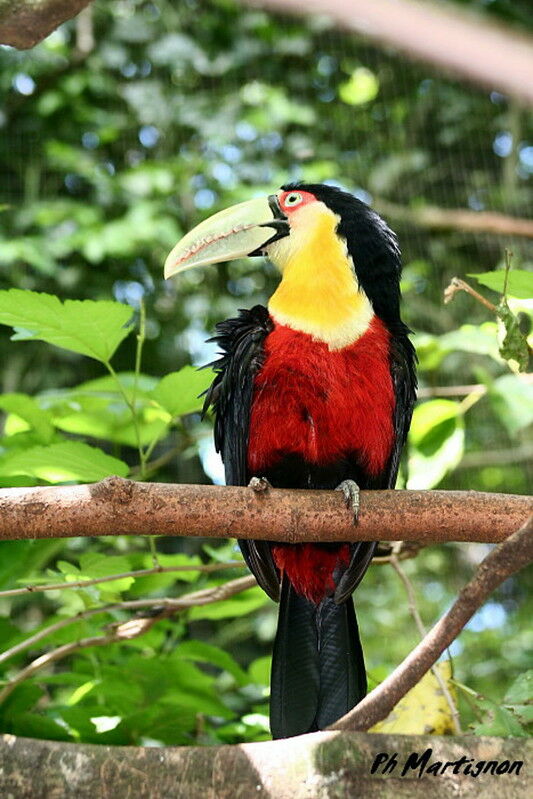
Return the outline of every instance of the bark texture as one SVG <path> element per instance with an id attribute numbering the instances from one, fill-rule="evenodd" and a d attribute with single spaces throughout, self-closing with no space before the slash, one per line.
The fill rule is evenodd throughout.
<path id="1" fill-rule="evenodd" d="M 111 476 L 96 484 L 58 487 L 13 488 L 0 489 L 0 540 L 83 536 L 140 535 L 235 537 L 291 542 L 310 541 L 406 540 L 430 543 L 449 541 L 500 542 L 528 520 L 533 511 L 533 498 L 527 496 L 495 494 L 470 491 L 362 491 L 359 521 L 354 526 L 351 511 L 346 508 L 341 492 L 274 489 L 258 492 L 246 487 L 233 487 L 140 483 Z"/>
<path id="2" fill-rule="evenodd" d="M 0 44 L 5 44 L 13 46 L 19 49 L 29 49 L 46 37 L 61 24 L 67 20 L 72 18 L 91 2 L 91 0 L 0 0 Z"/>
<path id="3" fill-rule="evenodd" d="M 466 799 L 525 799 L 533 794 L 533 784 L 527 762 L 533 754 L 531 742 L 526 739 L 504 739 L 476 737 L 397 736 L 373 734 L 321 732 L 280 741 L 219 747 L 145 748 L 80 745 L 3 736 L 0 740 L 0 796 L 21 799 L 167 799 L 342 799 L 408 799 L 450 797 Z M 422 774 L 411 768 L 405 776 L 399 776 L 404 763 L 412 751 L 422 755 L 427 748 L 432 750 L 430 763 L 456 761 L 463 756 L 478 761 L 525 761 L 518 773 L 480 774 L 477 778 L 447 770 L 443 775 Z M 375 757 L 380 753 L 396 754 L 398 765 L 390 775 L 370 774 Z"/>

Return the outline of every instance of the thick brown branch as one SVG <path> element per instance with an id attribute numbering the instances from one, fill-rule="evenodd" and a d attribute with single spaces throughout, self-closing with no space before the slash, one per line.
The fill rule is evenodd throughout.
<path id="1" fill-rule="evenodd" d="M 251 4 L 279 10 L 284 13 L 327 14 L 340 27 L 358 32 L 363 36 L 397 48 L 410 57 L 420 59 L 438 68 L 449 70 L 462 77 L 487 87 L 511 94 L 528 103 L 533 105 L 533 82 L 531 78 L 531 64 L 533 49 L 531 38 L 520 35 L 508 28 L 491 24 L 479 16 L 461 13 L 457 8 L 435 2 L 419 2 L 412 0 L 351 0 L 247 0 Z"/>
<path id="2" fill-rule="evenodd" d="M 527 765 L 531 750 L 527 739 L 468 736 L 414 736 L 353 733 L 318 732 L 296 738 L 238 745 L 183 747 L 144 747 L 79 744 L 22 738 L 11 735 L 0 736 L 0 796 L 21 799 L 116 799 L 149 797 L 153 799 L 250 799 L 343 799 L 359 797 L 370 799 L 427 798 L 428 792 L 436 798 L 457 797 L 464 799 L 524 799 L 531 795 L 531 783 Z M 446 772 L 433 776 L 414 765 L 401 777 L 402 769 L 414 749 L 420 756 L 427 751 L 429 763 L 449 764 Z M 392 775 L 383 776 L 383 766 L 372 772 L 371 768 L 378 753 L 394 753 L 398 764 Z M 478 778 L 449 766 L 460 759 L 471 764 L 482 763 Z M 483 772 L 483 763 L 488 762 L 516 764 L 508 773 Z"/>
<path id="3" fill-rule="evenodd" d="M 235 537 L 292 542 L 307 541 L 410 540 L 422 542 L 464 541 L 497 542 L 525 522 L 533 510 L 533 498 L 519 495 L 502 495 L 478 492 L 432 491 L 362 491 L 359 521 L 356 526 L 340 492 L 274 489 L 259 493 L 244 487 L 231 487 L 142 483 L 112 477 L 92 485 L 1 489 L 0 494 L 0 540 L 84 536 L 127 535 L 149 535 Z"/>
<path id="4" fill-rule="evenodd" d="M 426 206 L 419 208 L 411 208 L 399 205 L 380 199 L 376 199 L 375 204 L 377 210 L 385 216 L 423 228 L 434 229 L 454 230 L 472 233 L 487 233 L 497 235 L 533 238 L 533 221 L 529 219 L 514 217 L 495 212 L 483 211 L 478 212 L 463 208 L 453 209 L 447 209 L 434 206 Z"/>
<path id="5" fill-rule="evenodd" d="M 73 17 L 92 0 L 0 0 L 0 43 L 12 45 L 20 49 L 30 48 L 43 39 L 63 22 Z"/>
<path id="6" fill-rule="evenodd" d="M 529 520 L 516 532 L 492 550 L 479 566 L 474 576 L 461 591 L 455 603 L 400 665 L 376 688 L 371 692 L 353 709 L 333 725 L 330 729 L 357 730 L 366 730 L 387 716 L 398 702 L 421 678 L 455 639 L 473 615 L 495 589 L 507 578 L 533 561 L 533 520 Z"/>

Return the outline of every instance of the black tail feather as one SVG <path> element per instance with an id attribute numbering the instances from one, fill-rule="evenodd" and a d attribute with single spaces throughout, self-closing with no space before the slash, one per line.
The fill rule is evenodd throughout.
<path id="1" fill-rule="evenodd" d="M 285 577 L 282 586 L 277 633 L 273 651 L 270 708 L 271 730 L 274 738 L 282 738 L 322 729 L 334 722 L 361 700 L 366 692 L 366 677 L 363 656 L 352 599 L 337 605 L 332 598 L 326 598 L 317 606 L 296 593 Z"/>
<path id="2" fill-rule="evenodd" d="M 315 729 L 314 722 L 317 712 L 319 689 L 318 637 L 316 623 L 316 607 L 304 598 L 296 594 L 288 580 L 284 576 L 282 584 L 277 632 L 273 650 L 271 681 L 270 720 L 272 734 L 274 738 L 288 737 Z"/>
<path id="3" fill-rule="evenodd" d="M 336 604 L 332 598 L 325 599 L 317 608 L 317 625 L 319 637 L 320 687 L 317 718 L 317 729 L 323 729 L 337 720 L 360 701 L 365 696 L 367 688 L 365 666 L 352 597 L 350 597 L 341 604 Z"/>

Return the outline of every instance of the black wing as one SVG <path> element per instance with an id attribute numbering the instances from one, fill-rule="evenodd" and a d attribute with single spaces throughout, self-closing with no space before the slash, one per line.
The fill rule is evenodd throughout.
<path id="1" fill-rule="evenodd" d="M 406 441 L 417 396 L 416 353 L 413 345 L 407 336 L 408 330 L 406 329 L 404 334 L 391 338 L 391 372 L 393 380 L 395 396 L 395 408 L 394 417 L 395 439 L 394 447 L 384 476 L 385 480 L 381 488 L 394 488 L 399 467 L 401 454 Z"/>
<path id="2" fill-rule="evenodd" d="M 416 397 L 417 384 L 416 369 L 416 355 L 414 347 L 408 337 L 408 329 L 404 328 L 400 333 L 391 338 L 391 358 L 390 365 L 394 388 L 395 398 L 394 425 L 394 445 L 386 468 L 377 480 L 372 480 L 371 488 L 380 489 L 394 488 L 399 467 L 402 450 L 407 438 Z M 364 575 L 374 553 L 376 542 L 359 542 L 352 545 L 352 551 L 349 565 L 340 580 L 335 592 L 335 601 L 339 603 L 344 601 L 352 594 Z"/>
<path id="3" fill-rule="evenodd" d="M 216 449 L 221 455 L 225 468 L 226 484 L 231 485 L 247 485 L 251 477 L 247 464 L 249 429 L 254 378 L 262 365 L 264 354 L 264 340 L 273 327 L 266 307 L 258 305 L 249 310 L 239 310 L 239 317 L 226 320 L 216 325 L 217 334 L 210 340 L 218 343 L 222 351 L 220 358 L 212 363 L 216 376 L 206 395 L 204 412 L 211 406 L 215 413 L 214 441 Z M 264 541 L 238 540 L 247 564 L 266 593 L 277 602 L 279 598 L 279 576 L 271 555 L 269 543 Z"/>

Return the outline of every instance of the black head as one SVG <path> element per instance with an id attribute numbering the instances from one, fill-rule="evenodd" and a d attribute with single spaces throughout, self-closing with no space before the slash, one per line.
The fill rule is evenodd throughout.
<path id="1" fill-rule="evenodd" d="M 352 258 L 358 282 L 373 305 L 374 311 L 387 325 L 391 331 L 403 330 L 404 326 L 400 318 L 400 299 L 401 255 L 396 236 L 381 217 L 366 204 L 349 193 L 339 188 L 323 184 L 307 184 L 300 181 L 282 186 L 283 191 L 299 190 L 309 192 L 322 202 L 340 218 L 337 230 L 338 235 L 346 241 L 349 254 Z"/>

